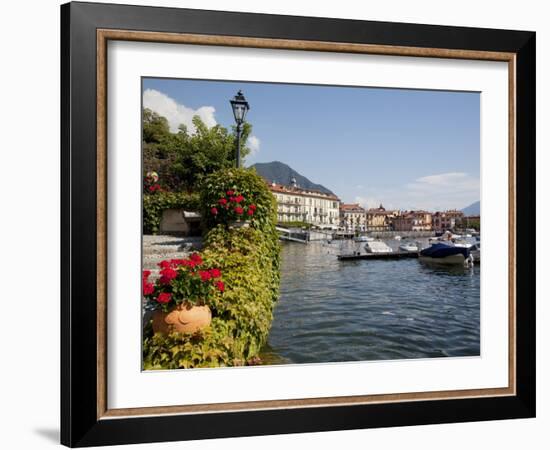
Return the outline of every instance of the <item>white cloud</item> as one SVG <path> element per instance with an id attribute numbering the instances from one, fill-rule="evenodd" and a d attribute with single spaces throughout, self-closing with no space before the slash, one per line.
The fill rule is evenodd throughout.
<path id="1" fill-rule="evenodd" d="M 168 121 L 170 127 L 170 131 L 177 132 L 178 128 L 181 124 L 185 125 L 190 133 L 194 134 L 196 130 L 192 122 L 193 116 L 199 116 L 205 124 L 209 127 L 215 126 L 217 123 L 215 117 L 215 108 L 211 106 L 203 106 L 195 110 L 177 102 L 173 99 L 162 92 L 152 89 L 146 89 L 143 94 L 143 107 L 148 108 L 165 117 Z"/>
<path id="2" fill-rule="evenodd" d="M 420 184 L 438 186 L 453 186 L 458 183 L 462 183 L 469 180 L 468 174 L 461 172 L 452 172 L 440 174 L 421 177 L 415 180 L 415 184 Z"/>
<path id="3" fill-rule="evenodd" d="M 418 208 L 434 210 L 439 209 L 455 208 L 460 209 L 480 199 L 480 182 L 478 178 L 462 172 L 450 172 L 446 173 L 426 176 L 418 178 L 405 186 L 405 194 L 411 204 Z"/>
<path id="4" fill-rule="evenodd" d="M 358 203 L 362 206 L 368 209 L 373 208 L 378 208 L 382 202 L 379 198 L 373 197 L 356 196 L 354 199 L 354 203 Z"/>
<path id="5" fill-rule="evenodd" d="M 449 172 L 420 177 L 408 182 L 389 188 L 370 189 L 366 186 L 359 195 L 353 197 L 353 202 L 358 203 L 367 208 L 376 208 L 382 203 L 386 209 L 400 209 L 404 210 L 421 209 L 432 211 L 452 209 L 461 209 L 480 199 L 480 182 L 478 178 L 463 172 Z"/>
<path id="6" fill-rule="evenodd" d="M 250 135 L 247 140 L 247 146 L 250 150 L 249 157 L 252 157 L 256 155 L 260 150 L 260 146 L 261 142 L 259 138 L 253 135 Z"/>

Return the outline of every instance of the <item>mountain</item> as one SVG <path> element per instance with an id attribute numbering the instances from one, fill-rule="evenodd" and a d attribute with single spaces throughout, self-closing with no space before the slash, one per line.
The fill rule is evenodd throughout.
<path id="1" fill-rule="evenodd" d="M 477 201 L 468 206 L 461 210 L 466 216 L 475 216 L 480 215 L 480 201 Z"/>
<path id="2" fill-rule="evenodd" d="M 287 186 L 291 185 L 291 179 L 295 178 L 298 186 L 305 189 L 311 189 L 320 191 L 328 194 L 332 194 L 334 193 L 322 185 L 314 183 L 304 176 L 300 174 L 284 163 L 277 161 L 266 163 L 256 163 L 250 167 L 255 168 L 256 172 L 270 183 L 273 182 Z"/>

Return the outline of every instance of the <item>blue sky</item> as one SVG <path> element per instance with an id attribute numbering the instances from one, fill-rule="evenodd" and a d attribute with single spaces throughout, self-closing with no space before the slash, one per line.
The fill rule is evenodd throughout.
<path id="1" fill-rule="evenodd" d="M 198 114 L 210 126 L 218 123 L 226 127 L 234 124 L 229 100 L 241 88 L 251 107 L 247 119 L 254 127 L 249 145 L 255 152 L 247 159 L 246 165 L 277 160 L 287 164 L 314 182 L 322 184 L 333 191 L 345 202 L 358 202 L 368 207 L 383 203 L 386 208 L 439 210 L 465 207 L 480 199 L 480 102 L 479 93 L 280 84 L 166 79 L 143 79 L 144 105 L 167 117 L 173 130 L 180 122 L 189 125 L 193 115 Z"/>

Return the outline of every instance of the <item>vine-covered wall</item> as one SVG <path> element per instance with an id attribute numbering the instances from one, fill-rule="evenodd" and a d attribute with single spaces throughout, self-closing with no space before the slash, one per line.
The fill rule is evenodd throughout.
<path id="1" fill-rule="evenodd" d="M 206 264 L 221 268 L 225 290 L 214 298 L 210 304 L 213 319 L 210 326 L 190 335 L 176 333 L 166 336 L 159 334 L 153 335 L 150 326 L 146 328 L 144 336 L 144 369 L 169 369 L 201 367 L 237 366 L 257 363 L 259 351 L 266 341 L 273 317 L 273 307 L 279 296 L 280 270 L 280 246 L 276 229 L 276 203 L 264 181 L 250 169 L 225 169 L 211 175 L 202 182 L 200 201 L 207 229 L 202 256 Z M 234 228 L 224 223 L 217 223 L 216 217 L 207 215 L 214 203 L 225 195 L 228 190 L 245 197 L 256 206 L 254 215 L 250 219 L 250 227 Z"/>
<path id="2" fill-rule="evenodd" d="M 149 194 L 143 194 L 143 203 L 142 207 L 143 213 L 143 234 L 155 234 L 159 232 L 163 211 L 169 209 L 178 209 L 190 211 L 197 211 L 199 208 L 199 195 L 182 192 L 169 192 L 162 191 Z"/>

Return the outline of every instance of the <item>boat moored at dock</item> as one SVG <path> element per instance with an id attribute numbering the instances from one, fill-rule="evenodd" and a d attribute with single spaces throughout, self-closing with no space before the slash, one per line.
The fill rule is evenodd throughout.
<path id="1" fill-rule="evenodd" d="M 354 239 L 355 242 L 370 242 L 374 241 L 374 238 L 366 235 L 359 235 L 361 236 L 356 236 Z"/>
<path id="2" fill-rule="evenodd" d="M 470 266 L 473 262 L 473 257 L 470 252 L 470 249 L 465 247 L 460 247 L 443 243 L 436 243 L 425 249 L 420 251 L 419 259 L 421 261 L 439 264 L 452 265 L 461 265 Z"/>
<path id="3" fill-rule="evenodd" d="M 366 244 L 365 243 L 365 248 L 366 252 L 371 253 L 392 253 L 393 249 L 384 242 L 382 241 L 373 241 Z"/>
<path id="4" fill-rule="evenodd" d="M 406 242 L 400 245 L 399 246 L 399 250 L 409 252 L 418 252 L 419 250 L 419 245 L 413 242 Z"/>

